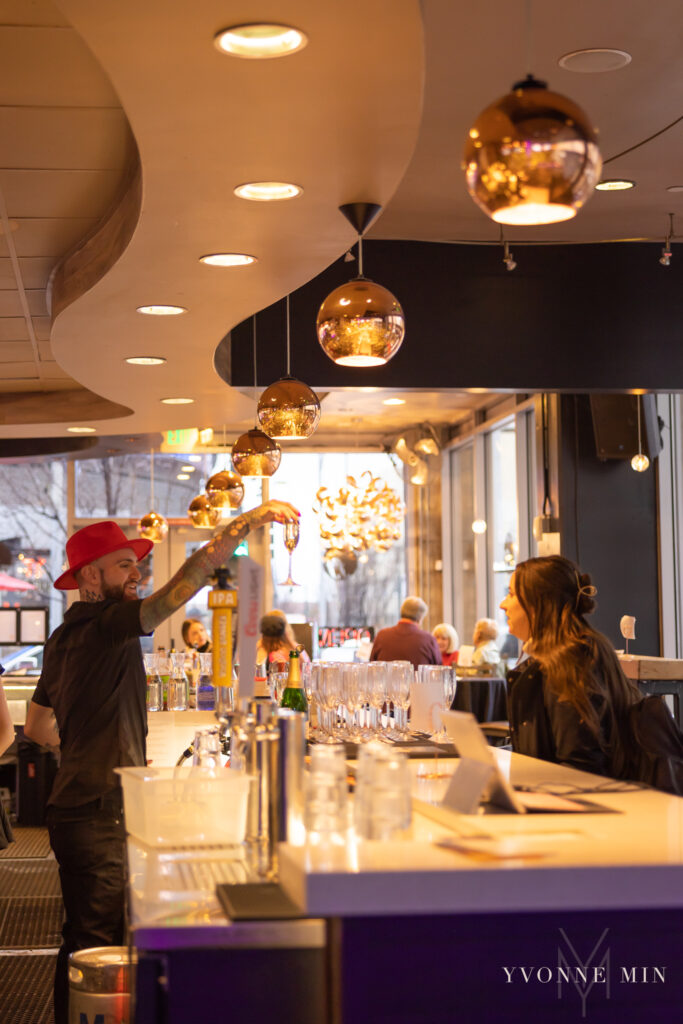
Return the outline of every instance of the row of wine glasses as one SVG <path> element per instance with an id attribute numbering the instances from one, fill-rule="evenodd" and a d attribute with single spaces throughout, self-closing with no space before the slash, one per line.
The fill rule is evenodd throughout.
<path id="1" fill-rule="evenodd" d="M 313 664 L 308 683 L 309 703 L 316 708 L 319 726 L 314 738 L 322 742 L 337 742 L 341 739 L 357 742 L 385 735 L 396 737 L 405 734 L 407 727 L 407 714 L 410 701 L 410 687 L 415 675 L 411 662 L 374 662 L 366 664 L 319 662 Z M 394 711 L 393 719 L 390 713 L 392 704 Z"/>

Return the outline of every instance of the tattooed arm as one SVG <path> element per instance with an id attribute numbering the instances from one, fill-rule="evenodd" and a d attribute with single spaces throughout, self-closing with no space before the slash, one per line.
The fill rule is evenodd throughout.
<path id="1" fill-rule="evenodd" d="M 252 529 L 273 521 L 283 523 L 297 521 L 300 513 L 288 502 L 270 501 L 237 517 L 216 537 L 193 554 L 181 567 L 169 583 L 141 602 L 140 619 L 143 630 L 148 633 L 153 631 L 158 625 L 184 604 L 207 583 L 218 567 L 225 564 L 240 543 Z"/>

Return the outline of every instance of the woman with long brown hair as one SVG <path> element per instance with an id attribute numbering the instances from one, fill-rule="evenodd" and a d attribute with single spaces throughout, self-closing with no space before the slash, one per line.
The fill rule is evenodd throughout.
<path id="1" fill-rule="evenodd" d="M 522 641 L 527 658 L 508 674 L 508 706 L 514 751 L 605 775 L 621 777 L 626 770 L 625 738 L 628 734 L 628 709 L 641 699 L 637 686 L 625 677 L 614 650 L 608 639 L 585 620 L 595 608 L 596 590 L 589 577 L 562 555 L 527 559 L 516 566 L 508 594 L 500 606 L 506 613 L 510 632 Z"/>

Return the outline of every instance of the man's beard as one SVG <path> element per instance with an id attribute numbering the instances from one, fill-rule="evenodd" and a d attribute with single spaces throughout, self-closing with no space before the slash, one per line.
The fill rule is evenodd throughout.
<path id="1" fill-rule="evenodd" d="M 100 569 L 101 575 L 101 592 L 104 600 L 113 600 L 117 601 L 132 600 L 136 598 L 136 594 L 130 595 L 126 594 L 125 589 L 126 584 L 108 585 L 104 579 L 104 575 Z"/>

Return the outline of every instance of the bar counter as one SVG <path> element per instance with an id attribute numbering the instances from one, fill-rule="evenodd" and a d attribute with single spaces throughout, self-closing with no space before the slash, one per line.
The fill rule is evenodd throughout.
<path id="1" fill-rule="evenodd" d="M 271 1020 L 341 1024 L 424 1024 L 545 1021 L 581 1021 L 582 1007 L 590 1024 L 680 1019 L 683 991 L 682 953 L 683 943 L 683 799 L 639 787 L 605 792 L 606 779 L 498 750 L 495 756 L 514 784 L 577 787 L 598 806 L 592 813 L 559 813 L 456 815 L 416 802 L 411 839 L 385 843 L 349 841 L 343 848 L 280 845 L 280 884 L 301 908 L 304 919 L 290 922 L 231 922 L 222 914 L 209 881 L 203 897 L 156 914 L 142 904 L 133 869 L 132 904 L 133 937 L 141 958 L 137 1021 L 174 1024 L 209 1011 L 226 991 L 231 1011 L 252 1022 Z M 569 962 L 607 972 L 607 985 L 550 984 L 543 973 L 522 984 L 519 967 L 554 971 Z M 224 863 L 225 880 L 239 880 L 239 853 Z M 479 849 L 505 842 L 509 856 L 499 861 Z M 449 837 L 465 844 L 467 852 L 443 849 L 433 843 Z"/>

